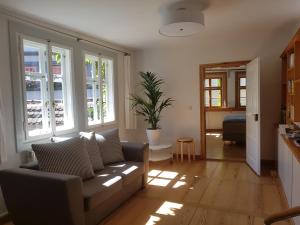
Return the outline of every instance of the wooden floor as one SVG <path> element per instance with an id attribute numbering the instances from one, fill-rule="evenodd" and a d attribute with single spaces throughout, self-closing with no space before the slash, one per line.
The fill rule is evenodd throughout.
<path id="1" fill-rule="evenodd" d="M 258 177 L 251 171 L 245 163 L 239 162 L 195 161 L 190 164 L 186 162 L 182 163 L 167 163 L 151 165 L 149 181 L 149 187 L 138 193 L 127 202 L 118 210 L 105 220 L 101 225 L 199 225 L 263 225 L 263 218 L 270 214 L 284 209 L 285 202 L 281 195 L 280 189 L 276 178 L 268 176 L 264 177 Z M 290 224 L 289 222 L 275 223 L 278 225 Z"/>
<path id="2" fill-rule="evenodd" d="M 281 194 L 277 179 L 269 176 L 261 177 L 256 176 L 244 163 L 238 162 L 196 161 L 190 164 L 186 162 L 182 163 L 176 162 L 172 164 L 168 163 L 158 163 L 150 165 L 149 184 L 147 188 L 141 191 L 134 196 L 104 221 L 101 225 L 263 225 L 263 218 L 270 214 L 284 209 L 284 201 Z M 278 225 L 288 225 L 288 222 L 275 223 Z"/>
<path id="3" fill-rule="evenodd" d="M 222 137 L 222 133 L 218 133 L 214 132 L 215 133 L 208 133 L 206 136 L 206 140 L 207 158 L 211 159 L 215 159 L 236 160 L 241 160 L 239 161 L 245 160 L 246 156 L 246 147 L 245 145 L 235 144 L 227 144 L 223 142 Z"/>

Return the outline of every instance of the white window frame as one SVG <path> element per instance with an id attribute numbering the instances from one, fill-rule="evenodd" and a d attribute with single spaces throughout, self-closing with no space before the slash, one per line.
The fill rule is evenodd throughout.
<path id="1" fill-rule="evenodd" d="M 115 65 L 115 61 L 113 57 L 107 56 L 97 53 L 89 51 L 83 51 L 83 85 L 84 89 L 85 111 L 85 120 L 86 128 L 89 129 L 106 126 L 115 124 L 117 123 L 116 116 L 116 106 L 115 104 L 116 102 L 115 97 L 116 99 L 115 88 L 115 68 L 114 70 Z M 99 61 L 98 66 L 99 66 L 98 71 L 101 71 L 102 61 L 102 59 L 106 59 L 111 60 L 113 64 L 112 67 L 111 87 L 110 98 L 114 99 L 113 100 L 114 121 L 104 122 L 104 118 L 103 107 L 100 107 L 100 118 L 99 123 L 93 124 L 89 124 L 88 120 L 87 105 L 87 94 L 86 87 L 88 83 L 86 71 L 85 66 L 85 61 L 86 55 L 98 58 Z M 98 82 L 97 80 L 97 84 L 100 85 L 100 106 L 104 105 L 103 104 L 102 87 L 103 83 L 102 82 L 101 75 L 100 73 L 99 80 Z M 98 108 L 96 107 L 94 106 L 94 108 Z"/>
<path id="2" fill-rule="evenodd" d="M 18 53 L 20 61 L 20 69 L 21 89 L 22 108 L 21 117 L 23 121 L 22 123 L 23 129 L 23 143 L 26 144 L 36 141 L 52 137 L 53 136 L 74 133 L 77 129 L 75 121 L 74 98 L 74 65 L 73 48 L 68 46 L 61 45 L 54 42 L 50 42 L 45 40 L 21 34 L 18 34 L 18 43 L 19 49 Z M 48 107 L 51 107 L 50 114 L 50 124 L 49 133 L 33 136 L 29 136 L 28 123 L 27 107 L 26 88 L 25 76 L 24 53 L 24 40 L 40 43 L 46 45 L 47 55 L 46 54 L 47 60 L 48 74 L 48 89 L 49 87 L 48 96 Z M 73 128 L 59 131 L 56 130 L 55 116 L 54 103 L 54 93 L 52 63 L 52 47 L 64 48 L 70 51 L 70 75 L 68 89 L 72 96 L 71 101 L 71 109 L 73 116 Z M 41 85 L 41 90 L 46 90 L 47 86 L 46 84 Z"/>
<path id="3" fill-rule="evenodd" d="M 73 49 L 70 47 L 55 43 L 56 42 L 51 42 L 49 50 L 49 55 L 51 62 L 52 62 L 52 56 L 50 53 L 52 53 L 52 48 L 61 48 L 65 49 L 69 51 L 69 62 L 64 62 L 69 64 L 69 67 L 70 71 L 67 71 L 68 68 L 64 65 L 64 73 L 66 73 L 62 83 L 63 97 L 64 107 L 65 109 L 69 109 L 64 111 L 67 116 L 73 120 L 73 128 L 66 129 L 62 130 L 58 130 L 56 125 L 55 116 L 55 115 L 52 116 L 53 122 L 56 126 L 53 126 L 53 134 L 56 135 L 62 135 L 74 132 L 77 130 L 75 120 L 75 108 L 74 99 L 75 97 L 74 92 L 75 94 L 74 85 L 74 79 L 73 58 Z M 50 93 L 51 95 L 52 93 L 51 99 L 54 103 L 54 83 L 52 79 L 51 78 L 50 88 L 52 89 Z M 49 67 L 49 73 L 50 77 L 53 77 L 52 63 L 51 64 Z M 55 114 L 55 110 L 51 110 L 52 114 Z M 71 92 L 71 98 L 68 98 L 68 94 L 70 94 Z M 69 73 L 69 75 L 67 78 L 67 73 Z M 61 63 L 61 67 L 63 68 L 63 66 Z M 66 88 L 63 87 L 65 86 Z"/>

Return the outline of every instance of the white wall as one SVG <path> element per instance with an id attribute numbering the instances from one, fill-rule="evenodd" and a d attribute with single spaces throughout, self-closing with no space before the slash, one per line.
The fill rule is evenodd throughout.
<path id="1" fill-rule="evenodd" d="M 261 59 L 261 104 L 262 132 L 261 136 L 262 144 L 262 159 L 275 159 L 276 151 L 276 143 L 275 139 L 276 133 L 275 124 L 279 121 L 280 97 L 280 82 L 281 66 L 280 55 L 283 50 L 298 28 L 297 24 L 293 23 L 277 29 L 272 34 L 252 33 L 244 33 L 240 35 L 234 35 L 229 38 L 218 37 L 214 37 L 210 40 L 204 39 L 203 40 L 193 39 L 194 41 L 189 42 L 183 38 L 182 45 L 159 46 L 154 48 L 145 49 L 137 52 L 137 64 L 136 71 L 152 71 L 158 73 L 166 82 L 164 88 L 166 95 L 175 99 L 174 106 L 166 111 L 163 115 L 161 126 L 166 137 L 170 139 L 175 143 L 176 138 L 180 136 L 193 136 L 197 141 L 198 151 L 199 153 L 200 125 L 199 75 L 199 64 L 215 63 L 222 62 L 253 59 L 259 55 Z M 145 126 L 141 121 L 139 127 L 141 128 Z"/>
<path id="2" fill-rule="evenodd" d="M 3 105 L 5 106 L 3 114 L 6 117 L 0 119 L 1 123 L 4 122 L 3 126 L 5 129 L 4 137 L 5 143 L 5 147 L 7 150 L 8 158 L 7 162 L 5 162 L 0 165 L 0 169 L 2 169 L 11 167 L 15 167 L 19 165 L 21 160 L 21 155 L 16 153 L 16 149 L 14 131 L 13 105 L 11 85 L 10 69 L 9 50 L 8 22 L 5 18 L 0 15 L 0 76 L 0 97 L 3 101 Z M 6 210 L 4 205 L 2 195 L 0 198 L 0 213 Z"/>

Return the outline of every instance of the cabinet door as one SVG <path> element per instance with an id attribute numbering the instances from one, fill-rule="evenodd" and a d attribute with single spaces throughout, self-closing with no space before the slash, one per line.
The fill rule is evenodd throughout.
<path id="1" fill-rule="evenodd" d="M 283 167 L 284 173 L 284 177 L 285 177 L 283 185 L 284 187 L 284 192 L 285 192 L 289 207 L 293 206 L 292 205 L 292 193 L 293 175 L 293 155 L 291 151 L 288 146 L 284 143 L 284 169 Z"/>
<path id="2" fill-rule="evenodd" d="M 300 165 L 296 158 L 293 155 L 293 184 L 292 201 L 292 205 L 293 207 L 300 206 Z M 300 225 L 300 217 L 296 217 L 294 220 L 295 224 L 296 225 Z"/>
<path id="3" fill-rule="evenodd" d="M 281 181 L 283 190 L 286 198 L 288 202 L 289 207 L 291 207 L 292 193 L 292 165 L 293 157 L 292 153 L 284 141 L 282 136 L 281 136 L 279 132 L 278 141 L 278 171 L 279 177 Z"/>
<path id="4" fill-rule="evenodd" d="M 284 152 L 285 150 L 282 136 L 281 135 L 279 131 L 278 138 L 278 174 L 280 179 L 283 185 L 284 181 Z"/>

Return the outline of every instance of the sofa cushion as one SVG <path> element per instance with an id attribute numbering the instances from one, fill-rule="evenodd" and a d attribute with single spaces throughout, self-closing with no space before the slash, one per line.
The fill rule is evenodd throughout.
<path id="1" fill-rule="evenodd" d="M 92 167 L 88 154 L 83 141 L 78 137 L 57 143 L 37 144 L 33 144 L 32 148 L 35 153 L 41 171 L 64 174 L 80 176 L 81 178 L 86 179 L 94 177 L 94 173 Z"/>
<path id="2" fill-rule="evenodd" d="M 116 163 L 108 165 L 106 165 L 104 169 L 101 172 L 102 174 L 117 175 L 121 176 L 124 184 L 125 185 L 129 184 L 131 182 L 136 179 L 144 173 L 144 164 L 141 162 L 131 162 L 125 161 L 127 162 Z"/>
<path id="3" fill-rule="evenodd" d="M 83 191 L 85 210 L 88 211 L 96 207 L 104 201 L 108 199 L 113 195 L 118 192 L 121 191 L 123 185 L 122 182 L 122 177 L 116 174 L 106 174 L 101 172 L 101 173 L 96 174 L 94 178 L 83 182 Z"/>
<path id="4" fill-rule="evenodd" d="M 86 148 L 88 152 L 92 166 L 94 171 L 98 171 L 104 168 L 103 162 L 95 136 L 95 132 L 80 132 L 80 135 L 86 145 Z"/>
<path id="5" fill-rule="evenodd" d="M 113 163 L 118 162 L 125 161 L 124 156 L 122 150 L 121 142 L 120 141 L 118 129 L 111 129 L 113 130 L 104 131 L 100 133 L 96 133 L 96 138 L 102 157 L 104 165 Z"/>

